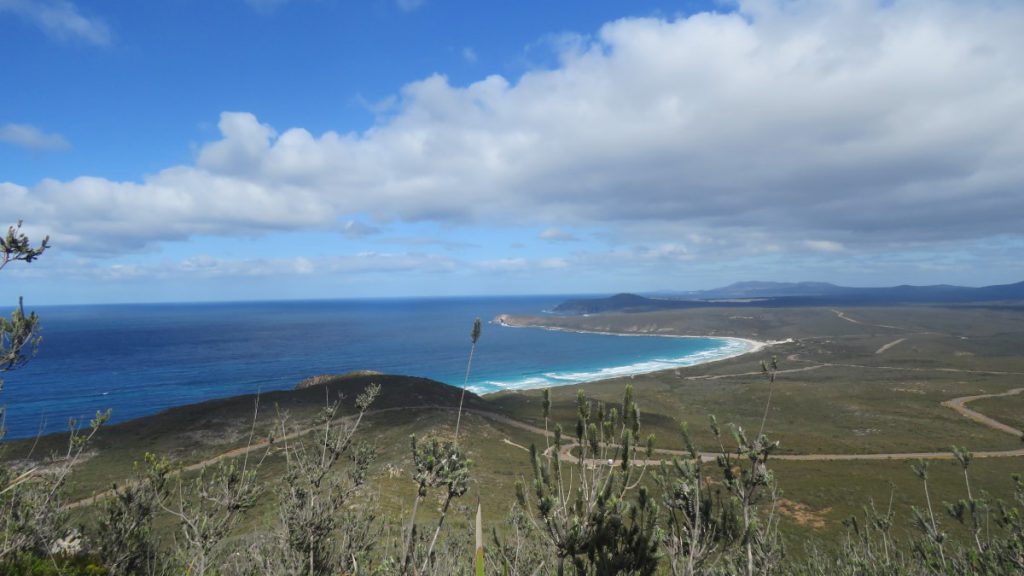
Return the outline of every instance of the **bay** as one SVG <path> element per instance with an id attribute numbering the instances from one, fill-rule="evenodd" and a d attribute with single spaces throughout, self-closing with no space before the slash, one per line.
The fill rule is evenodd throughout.
<path id="1" fill-rule="evenodd" d="M 36 357 L 24 367 L 6 374 L 0 404 L 6 405 L 7 439 L 65 430 L 69 418 L 89 419 L 98 410 L 111 409 L 114 422 L 146 416 L 174 406 L 260 391 L 289 389 L 308 376 L 364 370 L 428 377 L 460 387 L 463 382 L 473 320 L 479 316 L 485 324 L 475 355 L 468 388 L 481 394 L 506 389 L 565 385 L 692 364 L 742 352 L 744 342 L 711 338 L 630 337 L 505 327 L 489 321 L 500 314 L 538 314 L 555 306 L 569 296 L 532 296 L 179 304 L 38 307 L 44 339 Z"/>

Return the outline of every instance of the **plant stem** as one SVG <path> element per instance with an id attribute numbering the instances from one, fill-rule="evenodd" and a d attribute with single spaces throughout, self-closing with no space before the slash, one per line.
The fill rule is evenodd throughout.
<path id="1" fill-rule="evenodd" d="M 444 503 L 440 517 L 425 558 L 421 573 L 426 574 L 427 569 L 433 549 L 436 543 L 447 513 L 453 495 L 449 492 Z"/>
<path id="2" fill-rule="evenodd" d="M 769 392 L 768 397 L 763 415 L 761 424 L 758 436 L 759 437 L 763 434 L 769 410 L 772 397 L 773 390 L 773 386 L 775 379 L 775 370 L 773 369 L 769 376 Z"/>
<path id="3" fill-rule="evenodd" d="M 470 373 L 473 357 L 475 350 L 475 343 L 473 343 L 471 349 L 469 357 L 460 399 L 454 440 L 456 447 L 458 444 L 458 438 L 461 420 L 462 411 L 466 388 L 468 384 L 468 378 Z"/>
<path id="4" fill-rule="evenodd" d="M 455 432 L 454 443 L 457 448 L 458 444 L 458 435 L 460 427 L 462 411 L 466 388 L 468 384 L 468 380 L 470 373 L 473 357 L 475 350 L 475 346 L 480 336 L 481 330 L 481 323 L 479 318 L 475 319 L 471 335 L 471 348 L 469 356 L 461 394 Z"/>
<path id="5" fill-rule="evenodd" d="M 407 568 L 410 558 L 410 547 L 412 543 L 413 534 L 415 529 L 415 520 L 419 502 L 421 498 L 418 490 L 417 493 L 412 511 L 409 528 L 403 549 L 401 567 L 401 574 L 407 574 Z"/>

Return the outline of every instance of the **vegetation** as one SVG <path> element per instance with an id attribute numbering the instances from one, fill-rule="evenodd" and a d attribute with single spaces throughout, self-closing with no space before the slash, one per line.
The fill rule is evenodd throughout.
<path id="1" fill-rule="evenodd" d="M 747 359 L 643 379 L 636 385 L 615 380 L 579 389 L 503 395 L 492 401 L 426 380 L 371 374 L 322 377 L 294 391 L 218 401 L 104 429 L 107 414 L 100 414 L 83 430 L 74 422 L 68 434 L 33 441 L 49 458 L 7 459 L 0 469 L 0 574 L 156 575 L 499 574 L 557 575 L 836 574 L 1018 574 L 1024 571 L 1024 481 L 1019 474 L 996 497 L 977 476 L 978 455 L 958 444 L 944 450 L 950 462 L 940 468 L 925 461 L 872 463 L 905 485 L 916 477 L 920 505 L 904 505 L 892 488 L 885 499 L 859 498 L 857 514 L 845 514 L 842 537 L 787 539 L 785 517 L 795 512 L 783 489 L 839 506 L 831 483 L 853 485 L 864 468 L 841 462 L 790 460 L 779 436 L 802 451 L 809 447 L 787 415 L 814 406 L 794 394 L 804 379 L 825 377 L 842 366 L 867 366 L 886 374 L 923 365 L 906 349 L 883 359 L 875 351 L 901 336 L 890 319 L 871 322 L 880 331 L 843 340 L 844 362 L 827 361 L 838 344 L 812 340 L 778 348 L 787 357 L 750 365 Z M 4 369 L 23 365 L 38 342 L 36 318 L 19 308 L 2 324 Z M 175 444 L 153 441 L 152 427 L 186 434 L 193 424 L 231 439 L 216 445 L 198 445 L 192 464 L 172 460 Z M 35 260 L 47 246 L 33 247 L 16 226 L 9 229 L 0 262 Z M 995 449 L 1011 448 L 1012 435 L 990 431 L 967 439 Z M 686 397 L 690 376 L 718 378 L 719 390 Z M 861 399 L 892 397 L 892 381 L 873 391 L 870 376 L 861 385 Z M 704 428 L 687 425 L 716 408 L 730 410 L 727 426 L 712 415 Z M 928 440 L 936 443 L 982 426 L 957 419 L 957 428 Z M 991 391 L 1010 392 L 1013 375 L 989 374 Z M 915 395 L 921 406 L 949 398 L 947 392 L 928 390 Z M 960 370 L 985 370 L 984 359 L 960 357 Z M 860 445 L 838 437 L 823 447 L 840 452 Z M 874 450 L 900 450 L 908 439 L 898 435 Z M 480 329 L 478 320 L 472 329 L 467 379 Z M 762 331 L 789 329 L 761 319 Z M 960 496 L 947 502 L 936 495 L 956 489 Z M 756 423 L 756 436 L 738 422 Z M 838 392 L 827 388 L 821 394 L 827 401 Z M 913 333 L 923 342 L 935 336 Z M 808 413 L 807 419 L 835 417 Z"/>
<path id="2" fill-rule="evenodd" d="M 49 466 L 0 467 L 0 566 L 7 563 L 36 573 L 66 563 L 81 565 L 77 558 L 54 560 L 49 567 L 40 567 L 40 556 L 47 555 L 54 557 L 72 556 L 80 550 L 80 536 L 70 527 L 63 501 L 63 492 L 73 467 L 81 457 L 85 447 L 108 417 L 107 413 L 96 415 L 85 431 L 80 430 L 77 421 L 71 420 L 64 452 L 51 455 Z M 34 353 L 41 340 L 37 333 L 38 319 L 35 313 L 25 314 L 21 299 L 9 319 L 0 317 L 0 373 L 13 370 L 25 364 Z M 5 237 L 0 240 L 0 270 L 13 262 L 33 263 L 48 247 L 48 237 L 34 247 L 21 229 L 21 222 L 9 228 Z M 0 406 L 0 440 L 3 436 L 3 408 Z M 92 566 L 85 564 L 84 568 L 91 570 Z M 4 383 L 0 379 L 0 392 Z"/>

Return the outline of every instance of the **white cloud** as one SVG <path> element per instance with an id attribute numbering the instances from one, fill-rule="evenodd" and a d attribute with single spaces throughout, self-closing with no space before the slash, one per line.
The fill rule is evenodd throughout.
<path id="1" fill-rule="evenodd" d="M 690 265 L 696 258 L 685 246 L 670 243 L 661 245 L 649 246 L 644 244 L 622 247 L 615 247 L 604 250 L 585 250 L 577 251 L 566 257 L 552 259 L 548 262 L 541 262 L 541 268 L 570 268 L 577 272 L 605 272 L 613 270 L 618 274 L 636 271 L 658 275 L 663 272 L 684 265 Z"/>
<path id="2" fill-rule="evenodd" d="M 222 258 L 203 254 L 179 260 L 166 260 L 147 264 L 125 263 L 106 264 L 94 259 L 63 260 L 56 264 L 30 269 L 26 267 L 17 270 L 18 276 L 44 278 L 69 278 L 105 281 L 118 281 L 130 279 L 155 280 L 206 278 L 290 277 L 297 275 L 347 275 L 386 273 L 442 273 L 453 272 L 466 264 L 442 256 L 413 252 L 364 252 L 322 257 L 240 258 Z"/>
<path id="3" fill-rule="evenodd" d="M 556 242 L 575 241 L 579 241 L 573 234 L 555 227 L 550 227 L 541 232 L 538 236 L 538 238 L 543 240 Z"/>
<path id="4" fill-rule="evenodd" d="M 513 258 L 505 258 L 482 261 L 476 266 L 484 271 L 499 272 L 519 272 L 527 270 L 531 267 L 531 261 L 525 258 L 517 257 Z"/>
<path id="5" fill-rule="evenodd" d="M 376 234 L 380 232 L 379 228 L 369 225 L 357 220 L 348 220 L 341 224 L 341 229 L 344 236 L 350 239 L 360 238 Z"/>
<path id="6" fill-rule="evenodd" d="M 303 257 L 296 257 L 294 260 L 294 268 L 296 273 L 303 274 L 312 274 L 316 268 L 314 263 L 310 259 Z"/>
<path id="7" fill-rule="evenodd" d="M 652 249 L 646 249 L 641 252 L 652 259 L 671 261 L 683 261 L 692 259 L 693 257 L 689 250 L 685 246 L 681 245 L 668 243 L 669 244 L 663 244 Z"/>
<path id="8" fill-rule="evenodd" d="M 469 47 L 464 47 L 462 50 L 462 55 L 464 60 L 470 63 L 476 63 L 478 60 L 478 56 L 473 48 Z"/>
<path id="9" fill-rule="evenodd" d="M 32 22 L 50 36 L 59 40 L 75 39 L 97 45 L 108 45 L 112 38 L 108 27 L 100 18 L 84 16 L 73 2 L 65 0 L 0 0 L 0 13 L 7 11 L 22 17 Z"/>
<path id="10" fill-rule="evenodd" d="M 29 149 L 44 150 L 62 150 L 70 148 L 68 141 L 60 134 L 48 134 L 31 125 L 10 123 L 0 127 L 0 142 L 5 142 Z"/>
<path id="11" fill-rule="evenodd" d="M 458 261 L 442 255 L 416 252 L 388 253 L 370 251 L 349 255 L 326 258 L 321 262 L 314 260 L 318 268 L 322 268 L 325 272 L 349 274 L 364 273 L 447 273 L 456 271 L 460 265 Z"/>
<path id="12" fill-rule="evenodd" d="M 244 277 L 302 275 L 313 273 L 318 266 L 310 258 L 300 257 L 265 259 L 238 259 L 232 260 L 213 257 L 206 255 L 198 255 L 173 264 L 155 265 L 135 267 L 137 274 L 153 276 L 182 275 L 204 277 Z"/>
<path id="13" fill-rule="evenodd" d="M 539 263 L 539 267 L 547 269 L 561 269 L 566 268 L 570 266 L 569 262 L 565 259 L 556 257 L 554 258 L 548 258 L 542 259 Z"/>
<path id="14" fill-rule="evenodd" d="M 869 244 L 910 244 L 1018 233 L 1024 228 L 1024 115 L 1024 69 L 1019 62 L 1024 50 L 1024 4 L 1009 1 L 980 3 L 901 1 L 881 3 L 812 1 L 741 2 L 738 14 L 703 13 L 680 19 L 624 19 L 605 25 L 596 36 L 564 44 L 556 68 L 532 71 L 512 81 L 495 75 L 461 88 L 436 75 L 404 86 L 393 108 L 366 132 L 312 134 L 301 127 L 278 131 L 246 112 L 224 113 L 220 122 L 221 139 L 203 146 L 194 165 L 171 167 L 134 183 L 87 177 L 32 185 L 0 184 L 0 206 L 19 206 L 2 217 L 36 222 L 69 248 L 85 251 L 121 251 L 194 235 L 252 234 L 267 230 L 329 229 L 362 214 L 373 223 L 393 221 L 648 230 L 649 253 L 678 259 L 693 258 L 687 247 L 742 245 L 748 254 L 795 247 L 856 249 Z M 719 240 L 721 230 L 740 231 L 736 240 Z"/>
<path id="15" fill-rule="evenodd" d="M 825 240 L 808 240 L 803 243 L 806 247 L 813 251 L 820 252 L 829 253 L 842 252 L 845 248 L 841 243 Z"/>

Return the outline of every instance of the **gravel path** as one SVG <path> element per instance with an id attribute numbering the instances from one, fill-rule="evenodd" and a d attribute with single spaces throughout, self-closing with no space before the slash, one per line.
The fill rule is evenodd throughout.
<path id="1" fill-rule="evenodd" d="M 886 344 L 882 346 L 877 350 L 876 350 L 875 354 L 881 354 L 893 347 L 905 341 L 907 338 L 901 338 L 896 340 L 895 340 Z"/>
<path id="2" fill-rule="evenodd" d="M 795 461 L 863 461 L 924 459 L 929 460 L 948 460 L 953 458 L 952 452 L 937 452 L 863 453 L 828 454 L 789 454 L 772 456 L 772 460 Z M 951 408 L 968 419 L 996 430 L 1021 437 L 1022 431 L 971 409 L 965 405 L 979 399 L 1016 395 L 1024 392 L 1024 388 L 1018 388 L 1002 393 L 966 396 L 944 401 L 942 405 Z M 262 438 L 248 445 L 227 451 L 207 459 L 181 467 L 182 472 L 197 471 L 227 459 L 242 456 L 254 451 L 271 449 L 268 440 Z M 490 420 L 545 437 L 552 437 L 553 433 L 531 424 L 496 413 L 474 409 L 465 409 L 464 411 Z M 1010 450 L 973 452 L 974 458 L 997 458 L 1024 457 L 1024 448 Z M 68 504 L 68 508 L 73 509 L 88 506 L 113 494 L 108 490 Z M 559 459 L 568 462 L 577 462 L 578 458 L 571 453 L 578 445 L 575 441 L 567 439 L 559 451 Z M 453 407 L 431 406 L 395 407 L 366 412 L 367 416 L 375 414 L 421 408 L 454 411 Z M 309 427 L 275 439 L 274 443 L 278 445 L 309 433 L 314 429 Z M 687 451 L 666 449 L 655 449 L 655 453 L 673 457 L 688 456 Z M 633 462 L 637 465 L 659 465 L 663 460 L 655 459 L 638 459 Z M 720 454 L 712 452 L 703 452 L 699 454 L 703 461 L 714 461 Z M 588 466 L 608 465 L 609 461 L 589 459 L 584 463 Z M 791 370 L 798 371 L 833 365 L 829 364 L 817 364 L 811 368 Z M 504 443 L 523 449 L 527 449 L 504 438 Z M 714 376 L 714 378 L 746 375 L 746 374 Z"/>
<path id="3" fill-rule="evenodd" d="M 971 409 L 966 407 L 967 403 L 986 398 L 1002 397 L 1016 395 L 1024 392 L 1024 388 L 1016 388 L 1003 393 L 978 395 L 956 398 L 942 402 L 942 405 L 951 408 L 967 418 L 984 425 L 997 430 L 1020 437 L 1024 437 L 1024 432 Z"/>

